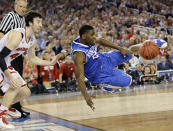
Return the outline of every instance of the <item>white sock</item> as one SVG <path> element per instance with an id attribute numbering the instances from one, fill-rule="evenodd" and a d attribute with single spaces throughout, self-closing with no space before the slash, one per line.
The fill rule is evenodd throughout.
<path id="1" fill-rule="evenodd" d="M 8 108 L 2 105 L 1 104 L 0 109 L 1 111 L 8 110 Z"/>

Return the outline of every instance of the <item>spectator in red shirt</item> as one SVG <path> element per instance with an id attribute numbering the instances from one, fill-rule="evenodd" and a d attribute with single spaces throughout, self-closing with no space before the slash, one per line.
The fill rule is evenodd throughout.
<path id="1" fill-rule="evenodd" d="M 49 66 L 40 66 L 40 75 L 42 76 L 43 84 L 46 88 L 47 89 L 49 90 L 47 91 L 54 90 L 55 92 L 55 88 L 53 87 L 52 87 L 51 83 L 56 82 L 54 81 L 59 81 L 59 72 L 57 67 L 56 64 L 55 65 Z M 44 60 L 51 60 L 51 53 L 45 50 L 45 51 L 42 56 Z"/>
<path id="2" fill-rule="evenodd" d="M 72 58 L 69 56 L 67 56 L 65 62 L 63 63 L 61 63 L 59 77 L 60 86 L 61 90 L 70 91 L 75 91 L 77 90 L 76 81 L 74 78 L 75 78 L 74 69 L 74 63 L 72 62 Z"/>
<path id="3" fill-rule="evenodd" d="M 173 24 L 172 18 L 170 17 L 168 17 L 167 25 L 170 26 L 172 26 Z"/>
<path id="4" fill-rule="evenodd" d="M 68 55 L 65 62 L 61 64 L 60 69 L 59 80 L 61 84 L 63 80 L 64 81 L 65 81 L 69 79 L 71 80 L 75 78 L 74 69 L 74 63 L 72 62 L 72 58 L 69 56 Z"/>
<path id="5" fill-rule="evenodd" d="M 129 28 L 128 31 L 128 40 L 132 37 L 133 37 L 134 34 L 133 29 L 134 28 Z"/>

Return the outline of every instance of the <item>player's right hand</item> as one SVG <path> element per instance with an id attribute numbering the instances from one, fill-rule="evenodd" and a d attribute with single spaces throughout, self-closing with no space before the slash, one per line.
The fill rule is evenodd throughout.
<path id="1" fill-rule="evenodd" d="M 86 103 L 87 103 L 89 107 L 90 105 L 90 108 L 94 111 L 95 110 L 94 103 L 93 104 L 91 96 L 87 95 L 88 96 L 85 96 Z"/>
<path id="2" fill-rule="evenodd" d="M 10 83 L 10 87 L 14 88 L 17 89 L 15 88 L 20 88 L 22 86 L 22 82 L 21 78 L 17 77 L 19 78 L 16 78 L 12 76 L 9 81 Z"/>

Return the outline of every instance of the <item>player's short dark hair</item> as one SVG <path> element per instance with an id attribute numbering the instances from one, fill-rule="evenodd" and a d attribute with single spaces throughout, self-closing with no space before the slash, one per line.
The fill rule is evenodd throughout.
<path id="1" fill-rule="evenodd" d="M 84 25 L 80 28 L 79 33 L 80 37 L 84 34 L 90 30 L 91 30 L 95 29 L 91 26 L 89 25 Z"/>
<path id="2" fill-rule="evenodd" d="M 35 11 L 29 11 L 27 14 L 26 12 L 25 19 L 26 26 L 29 26 L 29 22 L 33 22 L 33 19 L 37 17 L 42 18 L 44 17 L 39 13 Z"/>

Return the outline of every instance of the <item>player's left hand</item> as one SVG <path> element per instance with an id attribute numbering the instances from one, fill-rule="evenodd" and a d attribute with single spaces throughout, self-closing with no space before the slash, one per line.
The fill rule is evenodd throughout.
<path id="1" fill-rule="evenodd" d="M 132 55 L 133 53 L 133 52 L 127 49 L 123 48 L 122 49 L 121 47 L 120 52 L 124 55 L 127 53 Z"/>

